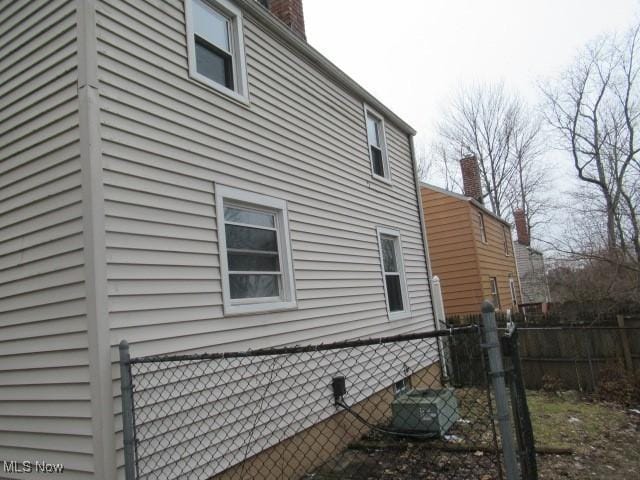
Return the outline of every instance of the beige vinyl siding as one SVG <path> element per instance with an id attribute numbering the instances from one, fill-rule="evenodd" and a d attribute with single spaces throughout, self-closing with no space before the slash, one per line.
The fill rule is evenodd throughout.
<path id="1" fill-rule="evenodd" d="M 87 478 L 95 468 L 93 460 L 84 275 L 81 169 L 79 158 L 75 0 L 3 2 L 0 6 L 0 205 L 0 460 L 37 460 L 65 464 L 65 478 Z M 16 474 L 13 478 L 41 478 L 37 475 Z"/>
<path id="2" fill-rule="evenodd" d="M 432 328 L 425 258 L 407 134 L 386 121 L 393 188 L 372 178 L 368 154 L 362 101 L 346 92 L 245 15 L 244 26 L 250 105 L 238 104 L 188 77 L 183 1 L 137 3 L 115 0 L 98 4 L 98 56 L 105 199 L 108 289 L 112 346 L 125 337 L 131 344 L 132 355 L 209 350 L 232 350 L 398 333 Z M 225 318 L 223 314 L 214 194 L 217 183 L 287 200 L 298 308 L 290 311 Z M 412 317 L 391 323 L 387 316 L 376 231 L 376 225 L 397 228 L 401 234 Z M 114 383 L 114 409 L 119 414 L 119 385 Z M 114 365 L 114 381 L 119 375 Z"/>

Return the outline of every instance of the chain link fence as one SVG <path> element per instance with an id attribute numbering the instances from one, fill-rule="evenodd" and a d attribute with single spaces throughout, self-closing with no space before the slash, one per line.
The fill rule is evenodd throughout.
<path id="1" fill-rule="evenodd" d="M 481 330 L 477 325 L 435 332 L 312 346 L 197 355 L 128 358 L 127 345 L 121 344 L 124 437 L 128 479 L 389 479 L 502 479 L 501 444 L 497 431 Z"/>

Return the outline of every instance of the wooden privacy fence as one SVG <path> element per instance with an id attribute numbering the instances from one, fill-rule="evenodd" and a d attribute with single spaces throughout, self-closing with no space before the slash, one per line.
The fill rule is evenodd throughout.
<path id="1" fill-rule="evenodd" d="M 578 390 L 586 392 L 596 392 L 604 374 L 609 374 L 613 371 L 640 376 L 640 317 L 618 315 L 614 322 L 601 323 L 596 325 L 585 322 L 581 324 L 549 324 L 523 323 L 520 317 L 513 317 L 519 326 L 519 342 L 524 381 L 527 389 L 553 388 Z M 457 325 L 478 323 L 479 318 L 476 316 L 448 318 L 448 323 Z M 506 318 L 502 317 L 498 320 L 504 327 Z"/>
<path id="2" fill-rule="evenodd" d="M 622 327 L 610 325 L 593 327 L 585 326 L 526 327 L 520 328 L 520 349 L 524 380 L 527 388 L 536 389 L 553 386 L 553 382 L 557 382 L 556 388 L 571 389 L 590 392 L 596 391 L 605 370 L 623 370 L 629 373 L 640 373 L 640 327 Z"/>

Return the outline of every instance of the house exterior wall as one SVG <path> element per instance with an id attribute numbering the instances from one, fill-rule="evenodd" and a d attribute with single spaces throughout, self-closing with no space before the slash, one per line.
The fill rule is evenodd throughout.
<path id="1" fill-rule="evenodd" d="M 362 101 L 301 57 L 283 39 L 266 29 L 259 18 L 245 11 L 243 18 L 250 105 L 240 104 L 191 79 L 188 74 L 184 1 L 149 2 L 140 10 L 136 3 L 114 0 L 97 2 L 97 57 L 100 100 L 100 130 L 104 179 L 109 317 L 112 351 L 122 338 L 129 340 L 132 356 L 180 352 L 232 350 L 402 333 L 433 327 L 426 262 L 418 208 L 409 135 L 385 117 L 392 185 L 372 179 Z M 215 188 L 219 184 L 275 197 L 287 201 L 298 308 L 282 312 L 224 317 L 216 219 Z M 378 225 L 400 230 L 411 314 L 402 320 L 388 320 L 377 235 Z M 113 365 L 114 412 L 118 431 L 121 423 L 118 372 Z M 115 442 L 122 448 L 120 431 Z"/>
<path id="2" fill-rule="evenodd" d="M 522 304 L 529 304 L 544 303 L 549 301 L 549 297 L 545 274 L 543 255 L 527 246 L 515 241 L 514 246 L 522 291 Z"/>
<path id="3" fill-rule="evenodd" d="M 426 186 L 421 186 L 421 193 L 433 275 L 439 277 L 441 281 L 444 307 L 446 316 L 478 314 L 483 299 L 492 299 L 490 277 L 496 278 L 501 306 L 501 310 L 516 310 L 520 295 L 516 266 L 510 234 L 510 227 L 487 212 L 483 211 L 467 198 L 456 194 L 451 194 Z M 503 228 L 509 228 L 509 255 L 505 255 Z M 513 278 L 516 292 L 516 303 L 512 301 L 509 278 Z M 486 241 L 483 241 L 479 213 L 483 213 Z"/>
<path id="4" fill-rule="evenodd" d="M 486 243 L 481 239 L 478 215 L 481 211 L 476 205 L 469 204 L 474 222 L 474 227 L 476 234 L 476 244 L 483 295 L 483 299 L 492 299 L 490 277 L 496 278 L 500 302 L 499 310 L 504 311 L 508 310 L 517 311 L 520 297 L 520 291 L 518 283 L 518 275 L 511 236 L 511 226 L 486 213 L 483 214 L 486 234 Z M 513 279 L 516 295 L 513 299 L 509 283 L 509 278 Z M 507 228 L 508 254 L 505 253 L 505 230 Z"/>
<path id="5" fill-rule="evenodd" d="M 384 116 L 392 185 L 372 179 L 362 98 L 329 75 L 295 51 L 285 38 L 264 27 L 264 20 L 245 11 L 244 30 L 250 101 L 248 106 L 221 95 L 188 77 L 184 1 L 55 0 L 48 2 L 6 2 L 0 6 L 0 109 L 1 209 L 0 273 L 0 460 L 44 460 L 65 465 L 65 478 L 113 478 L 114 463 L 123 465 L 117 344 L 123 338 L 130 342 L 132 355 L 242 349 L 402 333 L 431 328 L 433 320 L 409 133 L 402 125 Z M 287 201 L 298 308 L 273 314 L 223 316 L 215 202 L 215 185 L 225 185 L 276 197 Z M 410 310 L 406 319 L 388 320 L 376 226 L 400 230 Z"/>
<path id="6" fill-rule="evenodd" d="M 483 298 L 481 286 L 478 259 L 476 249 L 476 234 L 468 201 L 451 196 L 423 186 L 421 192 L 432 270 L 432 274 L 440 278 L 445 314 L 448 316 L 478 313 Z"/>
<path id="7" fill-rule="evenodd" d="M 90 477 L 95 470 L 90 383 L 85 271 L 83 193 L 80 148 L 77 54 L 77 1 L 53 0 L 48 2 L 15 1 L 0 3 L 0 197 L 0 461 L 43 461 L 65 465 L 64 478 L 75 479 Z M 35 474 L 18 474 L 4 471 L 2 478 L 36 478 Z"/>

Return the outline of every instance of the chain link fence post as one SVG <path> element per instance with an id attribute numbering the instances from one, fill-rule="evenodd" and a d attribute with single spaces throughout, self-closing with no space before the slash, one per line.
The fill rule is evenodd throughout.
<path id="1" fill-rule="evenodd" d="M 519 480 L 519 475 L 516 448 L 513 439 L 505 381 L 505 373 L 503 365 L 502 356 L 498 334 L 494 307 L 489 301 L 485 301 L 482 306 L 482 318 L 484 338 L 483 347 L 487 353 L 489 364 L 489 375 L 494 391 L 498 424 L 501 436 L 504 461 L 507 480 Z"/>
<path id="2" fill-rule="evenodd" d="M 505 353 L 511 360 L 511 384 L 513 409 L 516 425 L 516 430 L 518 437 L 518 444 L 521 454 L 521 468 L 523 480 L 537 480 L 538 478 L 535 443 L 529 409 L 526 398 L 526 392 L 523 378 L 518 341 L 518 331 L 517 327 L 514 323 L 505 338 L 509 347 Z"/>
<path id="3" fill-rule="evenodd" d="M 123 432 L 123 436 L 125 467 L 125 480 L 136 480 L 135 469 L 135 441 L 134 430 L 132 380 L 131 375 L 129 346 L 126 340 L 122 340 L 119 345 L 119 357 L 120 369 L 121 391 Z"/>

